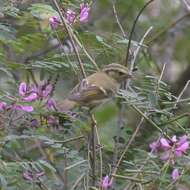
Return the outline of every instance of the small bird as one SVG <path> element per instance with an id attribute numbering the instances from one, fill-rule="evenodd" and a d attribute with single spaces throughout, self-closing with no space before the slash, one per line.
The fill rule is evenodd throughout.
<path id="1" fill-rule="evenodd" d="M 58 103 L 58 109 L 59 107 L 61 111 L 68 111 L 78 106 L 83 106 L 87 107 L 91 109 L 98 105 L 102 103 L 106 100 L 111 98 L 116 94 L 120 84 L 122 81 L 131 77 L 128 70 L 125 66 L 119 64 L 113 63 L 105 66 L 102 70 L 90 75 L 84 79 L 72 89 L 70 93 L 67 98 L 63 100 L 59 105 Z"/>

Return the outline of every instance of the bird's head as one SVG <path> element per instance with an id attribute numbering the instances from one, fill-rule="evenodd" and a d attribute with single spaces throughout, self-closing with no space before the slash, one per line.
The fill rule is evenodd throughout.
<path id="1" fill-rule="evenodd" d="M 120 64 L 114 63 L 113 63 L 111 64 L 106 65 L 103 69 L 103 71 L 111 77 L 115 79 L 116 81 L 120 82 L 124 80 L 125 79 L 133 77 L 129 74 L 129 70 L 127 69 L 128 68 Z"/>

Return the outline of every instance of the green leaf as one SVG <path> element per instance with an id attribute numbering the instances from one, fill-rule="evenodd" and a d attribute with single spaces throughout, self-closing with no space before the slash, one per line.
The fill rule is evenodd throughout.
<path id="1" fill-rule="evenodd" d="M 7 182 L 5 178 L 1 173 L 0 175 L 0 180 L 1 186 L 3 190 L 7 189 Z"/>
<path id="2" fill-rule="evenodd" d="M 56 169 L 49 163 L 44 160 L 39 160 L 39 163 L 51 170 L 51 171 L 55 173 L 56 171 Z"/>
<path id="3" fill-rule="evenodd" d="M 15 38 L 16 30 L 9 26 L 7 26 L 3 24 L 0 23 L 0 41 L 14 40 Z"/>
<path id="4" fill-rule="evenodd" d="M 33 5 L 28 9 L 30 10 L 32 15 L 37 18 L 40 19 L 47 19 L 52 16 L 56 16 L 59 17 L 59 15 L 57 11 L 52 8 L 52 6 L 46 4 L 36 3 L 35 4 L 31 4 Z"/>

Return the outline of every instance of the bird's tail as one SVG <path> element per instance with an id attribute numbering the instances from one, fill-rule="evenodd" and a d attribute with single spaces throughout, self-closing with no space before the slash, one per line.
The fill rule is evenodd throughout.
<path id="1" fill-rule="evenodd" d="M 62 112 L 70 111 L 76 107 L 77 105 L 77 103 L 68 99 L 64 99 L 64 100 L 58 103 L 57 106 L 58 110 Z"/>

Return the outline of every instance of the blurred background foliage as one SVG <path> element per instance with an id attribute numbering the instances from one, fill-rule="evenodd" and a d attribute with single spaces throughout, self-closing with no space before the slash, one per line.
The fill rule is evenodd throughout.
<path id="1" fill-rule="evenodd" d="M 132 133 L 140 120 L 140 116 L 129 105 L 136 105 L 147 113 L 152 120 L 159 124 L 189 110 L 189 91 L 187 87 L 182 100 L 177 109 L 173 110 L 176 99 L 190 77 L 190 30 L 189 9 L 179 0 L 155 0 L 143 13 L 138 22 L 133 36 L 132 51 L 149 27 L 153 25 L 153 29 L 144 42 L 144 45 L 136 61 L 137 70 L 134 74 L 129 92 L 120 91 L 118 96 L 123 98 L 126 105 L 125 122 L 120 139 L 120 146 L 118 151 L 122 151 L 124 144 L 128 142 L 129 137 Z M 39 109 L 38 103 L 33 105 L 35 109 L 33 113 L 20 115 L 21 121 L 9 113 L 5 115 L 0 115 L 1 119 L 0 123 L 1 127 L 0 136 L 1 136 L 0 179 L 2 189 L 61 189 L 64 181 L 69 190 L 80 175 L 88 172 L 88 166 L 84 139 L 80 139 L 77 143 L 73 142 L 64 143 L 63 140 L 82 135 L 88 136 L 89 124 L 88 118 L 80 111 L 76 112 L 79 117 L 70 123 L 64 115 L 62 125 L 52 125 L 48 124 L 44 115 L 44 110 Z M 62 26 L 54 32 L 49 26 L 49 17 L 58 14 L 51 0 L 0 0 L 0 82 L 1 86 L 0 93 L 1 100 L 5 100 L 7 94 L 18 96 L 17 88 L 20 82 L 24 81 L 31 83 L 47 80 L 56 85 L 53 96 L 57 102 L 61 101 L 78 82 L 79 71 L 76 57 L 71 48 L 65 53 L 64 43 L 68 37 Z M 145 0 L 98 0 L 92 2 L 89 21 L 84 24 L 76 24 L 72 28 L 82 44 L 100 67 L 107 64 L 115 62 L 124 64 L 128 41 L 124 39 L 113 12 L 113 3 L 115 3 L 118 17 L 128 38 L 136 15 L 146 2 Z M 108 174 L 111 168 L 114 145 L 114 138 L 117 134 L 118 109 L 114 100 L 97 108 L 95 113 L 103 151 L 104 164 L 103 173 Z M 131 148 L 128 152 L 127 159 L 122 164 L 121 174 L 125 173 L 125 168 L 134 168 L 143 163 L 143 159 L 148 155 L 148 144 L 159 133 L 145 121 Z M 182 134 L 182 128 L 188 133 L 189 129 L 189 122 L 188 118 L 181 118 L 176 125 L 170 124 L 164 127 L 172 130 L 174 134 Z M 23 178 L 22 173 L 29 170 L 33 172 L 45 171 L 45 175 L 36 183 L 31 183 Z M 61 7 L 65 10 L 69 8 L 79 10 L 79 5 L 83 0 L 61 0 Z M 79 48 L 82 61 L 88 74 L 95 72 L 96 70 L 84 52 Z M 155 175 L 143 176 L 147 180 L 151 179 L 161 172 L 153 157 L 152 163 L 146 165 L 147 169 L 157 171 Z M 168 183 L 169 178 L 167 174 L 165 179 L 160 179 L 160 190 Z M 31 119 L 40 119 L 41 123 L 36 127 L 30 127 Z M 116 189 L 123 189 L 126 184 L 122 180 L 117 182 Z M 164 63 L 166 66 L 162 80 L 159 79 Z M 145 189 L 154 189 L 156 180 L 151 185 L 147 185 Z M 185 177 L 184 182 L 190 188 L 189 177 Z M 80 189 L 84 189 L 81 185 Z"/>

